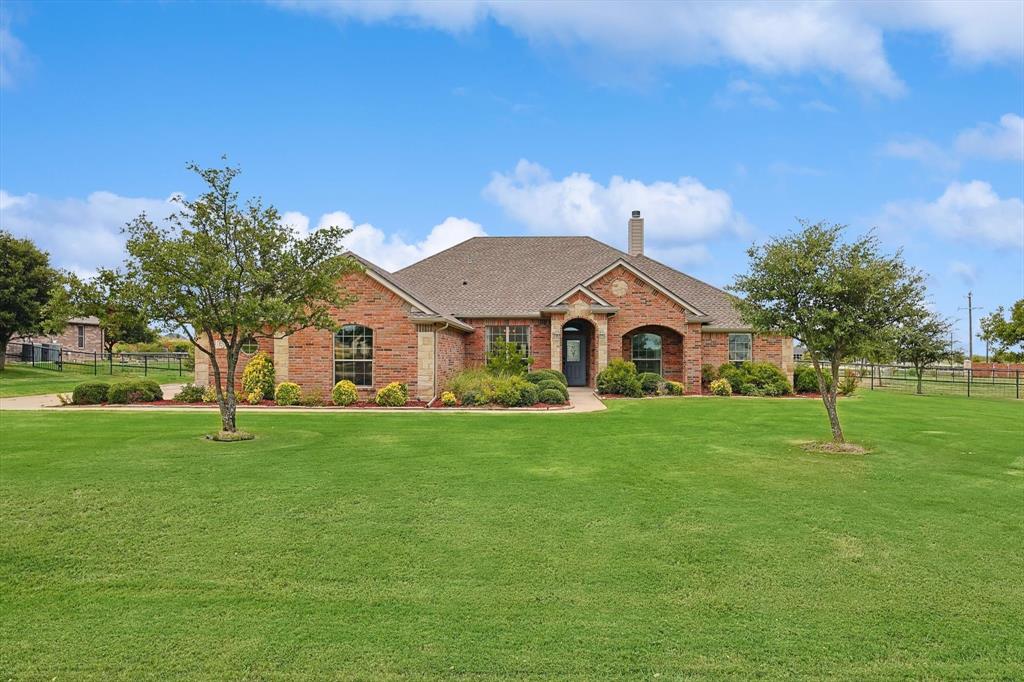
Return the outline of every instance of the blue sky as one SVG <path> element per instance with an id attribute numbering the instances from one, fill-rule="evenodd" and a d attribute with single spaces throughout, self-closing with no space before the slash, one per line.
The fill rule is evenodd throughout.
<path id="1" fill-rule="evenodd" d="M 936 308 L 961 321 L 961 339 L 966 340 L 965 295 L 970 288 L 983 313 L 1024 296 L 1024 3 L 714 4 L 301 3 L 4 3 L 0 18 L 0 223 L 49 249 L 56 264 L 83 272 L 120 262 L 123 223 L 141 210 L 165 213 L 170 194 L 201 189 L 183 168 L 191 160 L 213 165 L 223 153 L 244 169 L 239 188 L 274 203 L 299 231 L 326 222 L 354 226 L 351 247 L 387 267 L 395 268 L 474 234 L 590 234 L 621 247 L 629 209 L 641 209 L 647 218 L 649 253 L 719 286 L 745 267 L 747 245 L 793 228 L 797 217 L 846 223 L 855 234 L 875 227 L 888 249 L 903 248 L 907 259 L 927 272 Z"/>

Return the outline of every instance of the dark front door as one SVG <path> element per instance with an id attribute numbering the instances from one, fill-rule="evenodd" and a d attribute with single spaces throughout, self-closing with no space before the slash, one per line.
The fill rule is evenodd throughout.
<path id="1" fill-rule="evenodd" d="M 587 362 L 588 354 L 586 333 L 579 331 L 565 331 L 563 335 L 563 347 L 562 351 L 563 365 L 563 371 L 566 376 L 569 386 L 587 386 Z"/>

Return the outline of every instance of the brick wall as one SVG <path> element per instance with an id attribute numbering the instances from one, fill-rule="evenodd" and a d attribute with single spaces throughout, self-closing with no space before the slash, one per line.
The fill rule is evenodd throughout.
<path id="1" fill-rule="evenodd" d="M 754 334 L 752 345 L 752 360 L 758 362 L 769 362 L 779 367 L 792 380 L 794 365 L 792 356 L 793 350 L 793 340 L 787 337 L 758 335 Z M 703 363 L 717 367 L 728 361 L 728 332 L 705 332 L 703 336 Z"/>
<path id="2" fill-rule="evenodd" d="M 975 362 L 971 364 L 972 374 L 974 378 L 1005 378 L 1015 378 L 1018 371 L 1024 376 L 1024 364 L 1020 363 L 993 363 Z"/>
<path id="3" fill-rule="evenodd" d="M 484 318 L 471 318 L 462 320 L 473 327 L 474 331 L 464 335 L 465 344 L 464 367 L 483 366 L 486 362 L 485 344 L 486 340 L 486 326 L 530 326 L 531 355 L 534 359 L 533 368 L 543 368 L 550 367 L 551 358 L 550 337 L 550 320 L 546 319 L 514 318 L 496 319 Z"/>
<path id="4" fill-rule="evenodd" d="M 464 341 L 466 335 L 451 328 L 438 331 L 436 335 L 436 360 L 437 382 L 437 393 L 447 389 L 452 378 L 463 370 L 465 363 L 465 346 Z"/>
<path id="5" fill-rule="evenodd" d="M 82 325 L 84 333 L 84 346 L 78 346 L 78 332 L 79 324 L 71 323 L 58 335 L 39 335 L 17 338 L 13 341 L 29 344 L 58 344 L 63 348 L 68 350 L 89 353 L 104 353 L 101 328 L 95 324 L 86 324 Z"/>

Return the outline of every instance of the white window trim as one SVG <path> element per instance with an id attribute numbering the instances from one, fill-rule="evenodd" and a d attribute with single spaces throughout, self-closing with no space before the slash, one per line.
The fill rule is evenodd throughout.
<path id="1" fill-rule="evenodd" d="M 338 330 L 331 335 L 332 341 L 332 387 L 338 381 L 337 376 L 337 367 L 340 362 L 370 362 L 370 384 L 355 384 L 357 388 L 372 388 L 376 385 L 375 381 L 376 359 L 375 347 L 376 335 L 376 331 L 371 326 L 355 323 L 348 323 L 338 328 Z M 369 329 L 371 333 L 371 358 L 368 360 L 354 360 L 346 361 L 337 359 L 336 351 L 337 343 L 337 336 L 340 332 L 341 328 L 346 326 L 355 326 Z"/>
<path id="2" fill-rule="evenodd" d="M 753 360 L 753 335 L 750 333 L 729 333 L 727 337 L 727 348 L 728 360 L 729 362 L 738 363 Z M 748 357 L 740 359 L 736 359 L 733 357 L 732 344 L 732 338 L 738 336 L 745 336 L 748 340 Z"/>
<path id="3" fill-rule="evenodd" d="M 491 340 L 490 333 L 491 329 L 503 329 L 503 339 L 506 343 L 510 342 L 511 330 L 512 327 L 525 327 L 527 331 L 526 344 L 526 352 L 525 357 L 532 357 L 532 332 L 533 326 L 528 324 L 506 324 L 504 325 L 489 325 L 485 326 L 485 346 L 484 351 L 485 357 L 490 355 L 491 351 L 490 344 Z"/>
<path id="4" fill-rule="evenodd" d="M 630 337 L 630 360 L 635 363 L 639 360 L 646 362 L 650 362 L 651 358 L 637 358 L 635 355 L 635 348 L 634 339 L 641 334 L 651 334 L 655 336 L 658 336 L 661 342 L 661 347 L 659 350 L 659 356 L 657 360 L 658 364 L 658 370 L 656 373 L 663 377 L 664 377 L 664 336 L 660 334 L 656 334 L 652 332 L 641 332 Z"/>

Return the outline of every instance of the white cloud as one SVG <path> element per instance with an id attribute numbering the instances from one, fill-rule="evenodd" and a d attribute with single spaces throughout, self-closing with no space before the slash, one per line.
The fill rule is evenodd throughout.
<path id="1" fill-rule="evenodd" d="M 823 101 L 817 99 L 805 102 L 801 105 L 803 109 L 811 111 L 816 111 L 824 113 L 837 113 L 839 109 Z"/>
<path id="2" fill-rule="evenodd" d="M 926 228 L 941 236 L 973 243 L 985 244 L 998 248 L 1024 248 L 1024 203 L 1018 197 L 1000 198 L 989 183 L 977 180 L 965 183 L 952 182 L 938 199 L 932 202 L 912 201 L 891 202 L 885 206 L 880 221 L 885 226 L 892 229 Z"/>
<path id="3" fill-rule="evenodd" d="M 758 108 L 775 110 L 780 107 L 778 101 L 769 95 L 761 84 L 741 79 L 734 79 L 721 91 L 716 93 L 712 101 L 718 108 L 729 109 L 742 102 Z"/>
<path id="4" fill-rule="evenodd" d="M 54 199 L 32 194 L 14 195 L 0 189 L 0 227 L 20 236 L 31 238 L 39 247 L 51 253 L 51 263 L 55 266 L 82 273 L 94 272 L 96 268 L 117 266 L 122 262 L 124 254 L 124 237 L 121 231 L 125 224 L 144 211 L 152 220 L 163 220 L 178 207 L 170 199 L 125 197 L 106 191 L 93 192 L 84 199 L 76 198 Z"/>
<path id="5" fill-rule="evenodd" d="M 5 7 L 0 7 L 0 88 L 9 88 L 15 84 L 18 71 L 24 67 L 27 57 L 24 45 L 11 31 L 11 20 L 9 10 Z"/>
<path id="6" fill-rule="evenodd" d="M 421 240 L 409 242 L 399 235 L 386 233 L 369 223 L 356 224 L 346 212 L 336 211 L 322 215 L 313 230 L 317 230 L 329 226 L 339 227 L 351 230 L 344 240 L 346 248 L 386 270 L 394 271 L 473 237 L 486 235 L 481 225 L 465 218 L 449 217 L 433 227 L 426 237 Z M 284 212 L 282 216 L 282 223 L 290 226 L 302 237 L 310 232 L 310 219 L 300 212 Z"/>
<path id="7" fill-rule="evenodd" d="M 949 264 L 949 272 L 961 279 L 964 284 L 971 285 L 975 283 L 977 274 L 976 267 L 972 264 L 961 261 L 951 261 Z"/>
<path id="8" fill-rule="evenodd" d="M 37 245 L 50 253 L 52 265 L 90 276 L 100 267 L 114 267 L 123 263 L 125 237 L 121 230 L 125 224 L 143 212 L 156 222 L 162 221 L 178 207 L 170 199 L 123 197 L 107 191 L 94 192 L 85 198 L 52 199 L 33 194 L 15 195 L 0 189 L 0 227 L 19 236 L 31 238 Z M 399 235 L 389 235 L 367 223 L 356 225 L 348 214 L 340 211 L 323 214 L 312 229 L 310 219 L 299 211 L 282 212 L 281 222 L 292 227 L 300 237 L 326 226 L 337 226 L 353 230 L 345 240 L 346 247 L 388 270 L 397 269 L 471 237 L 485 235 L 481 225 L 463 218 L 450 217 L 434 227 L 423 240 L 407 242 Z"/>
<path id="9" fill-rule="evenodd" d="M 917 137 L 905 137 L 891 140 L 882 148 L 881 153 L 886 156 L 900 159 L 917 161 L 927 166 L 943 170 L 955 170 L 958 166 L 958 161 L 936 144 L 926 139 Z"/>
<path id="10" fill-rule="evenodd" d="M 498 204 L 513 218 L 535 233 L 590 235 L 612 243 L 625 243 L 626 225 L 631 210 L 641 210 L 645 218 L 645 235 L 652 249 L 700 241 L 726 234 L 744 233 L 748 228 L 745 218 L 734 210 L 730 196 L 725 191 L 710 189 L 694 178 L 683 177 L 676 181 L 657 181 L 650 184 L 613 175 L 606 186 L 596 181 L 588 174 L 576 172 L 561 179 L 554 179 L 548 170 L 524 159 L 519 161 L 512 173 L 495 173 L 483 194 Z"/>
<path id="11" fill-rule="evenodd" d="M 424 0 L 276 0 L 278 6 L 313 13 L 341 21 L 396 22 L 464 35 L 489 20 L 506 27 L 536 44 L 595 50 L 642 64 L 686 66 L 727 61 L 766 74 L 834 73 L 865 89 L 893 96 L 902 93 L 905 87 L 888 62 L 883 41 L 886 32 L 911 32 L 939 35 L 953 61 L 968 64 L 996 61 L 1018 62 L 1024 52 L 1024 3 L 1010 1 L 936 0 L 917 2 L 732 2 L 700 3 L 640 2 L 504 2 L 500 0 L 466 0 L 462 2 L 431 2 Z"/>
<path id="12" fill-rule="evenodd" d="M 1001 116 L 998 124 L 983 123 L 974 128 L 961 132 L 956 139 L 955 148 L 961 155 L 985 158 L 1020 161 L 1024 159 L 1024 118 L 1011 112 Z"/>

